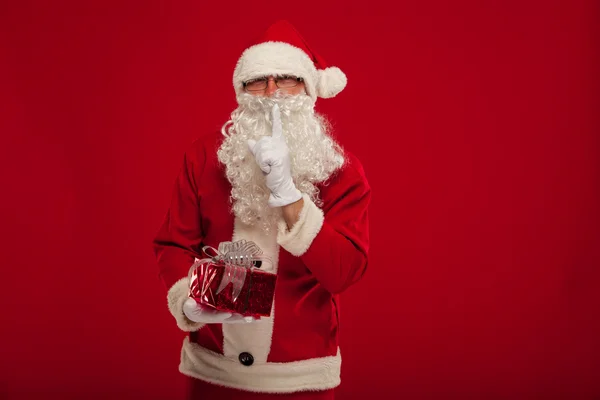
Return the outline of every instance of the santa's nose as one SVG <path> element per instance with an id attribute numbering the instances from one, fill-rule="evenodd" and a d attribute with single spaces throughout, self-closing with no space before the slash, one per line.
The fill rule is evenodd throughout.
<path id="1" fill-rule="evenodd" d="M 265 91 L 265 95 L 267 96 L 271 96 L 276 92 L 278 88 L 274 80 L 273 79 L 269 79 L 267 83 L 267 87 Z"/>

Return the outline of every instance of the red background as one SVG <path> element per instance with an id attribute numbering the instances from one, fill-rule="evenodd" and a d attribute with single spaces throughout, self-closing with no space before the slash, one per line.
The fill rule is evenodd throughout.
<path id="1" fill-rule="evenodd" d="M 20 399 L 36 393 L 65 398 L 122 398 L 175 399 L 184 393 L 177 367 L 182 336 L 167 310 L 150 243 L 163 218 L 183 152 L 193 139 L 221 126 L 235 106 L 231 77 L 234 63 L 246 44 L 277 18 L 286 16 L 327 61 L 344 69 L 350 79 L 347 89 L 335 99 L 318 101 L 318 110 L 330 116 L 340 141 L 361 158 L 373 189 L 370 269 L 362 282 L 344 294 L 342 303 L 343 379 L 338 398 L 471 399 L 600 398 L 599 289 L 600 246 L 599 31 L 599 2 L 569 1 L 429 1 L 346 3 L 297 3 L 163 2 L 149 1 L 2 2 L 0 6 L 1 217 L 2 239 L 0 399 Z"/>

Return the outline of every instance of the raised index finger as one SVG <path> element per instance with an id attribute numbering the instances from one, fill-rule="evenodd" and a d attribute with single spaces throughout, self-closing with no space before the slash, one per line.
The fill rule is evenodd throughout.
<path id="1" fill-rule="evenodd" d="M 280 110 L 277 104 L 275 104 L 272 109 L 272 137 L 275 138 L 280 138 L 282 135 L 282 125 L 280 115 Z"/>

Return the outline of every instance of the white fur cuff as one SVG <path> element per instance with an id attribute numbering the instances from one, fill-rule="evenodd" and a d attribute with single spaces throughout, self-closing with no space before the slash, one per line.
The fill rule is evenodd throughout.
<path id="1" fill-rule="evenodd" d="M 177 281 L 168 291 L 167 297 L 169 310 L 175 318 L 177 322 L 177 326 L 182 330 L 186 332 L 191 332 L 200 329 L 204 324 L 200 323 L 196 323 L 186 318 L 183 312 L 183 305 L 188 297 L 189 289 L 189 278 L 185 277 Z"/>
<path id="2" fill-rule="evenodd" d="M 297 222 L 289 232 L 287 229 L 287 224 L 283 220 L 279 222 L 278 227 L 277 243 L 282 247 L 293 255 L 298 257 L 304 254 L 308 249 L 317 235 L 320 231 L 324 221 L 324 215 L 322 210 L 317 207 L 307 194 L 303 194 L 304 205 L 301 211 Z"/>

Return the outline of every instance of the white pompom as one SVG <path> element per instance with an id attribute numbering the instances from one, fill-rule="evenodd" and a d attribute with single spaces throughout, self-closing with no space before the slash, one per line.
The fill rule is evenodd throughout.
<path id="1" fill-rule="evenodd" d="M 345 74 L 337 67 L 330 67 L 318 71 L 319 76 L 319 80 L 317 86 L 317 93 L 319 97 L 324 98 L 330 98 L 335 96 L 342 91 L 345 87 L 347 83 L 347 78 Z"/>

